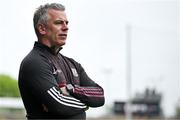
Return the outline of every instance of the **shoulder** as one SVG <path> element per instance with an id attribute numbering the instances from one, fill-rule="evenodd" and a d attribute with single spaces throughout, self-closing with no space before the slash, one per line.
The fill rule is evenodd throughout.
<path id="1" fill-rule="evenodd" d="M 22 69 L 35 70 L 48 65 L 49 63 L 48 59 L 41 53 L 37 51 L 33 50 L 22 60 L 21 65 L 20 69 L 21 68 Z"/>

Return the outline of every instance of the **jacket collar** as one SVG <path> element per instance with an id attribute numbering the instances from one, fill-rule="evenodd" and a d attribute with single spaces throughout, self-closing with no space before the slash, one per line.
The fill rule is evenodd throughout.
<path id="1" fill-rule="evenodd" d="M 57 55 L 62 48 L 63 47 L 57 47 L 55 46 L 49 47 L 37 41 L 34 43 L 34 47 L 45 49 L 54 55 Z"/>

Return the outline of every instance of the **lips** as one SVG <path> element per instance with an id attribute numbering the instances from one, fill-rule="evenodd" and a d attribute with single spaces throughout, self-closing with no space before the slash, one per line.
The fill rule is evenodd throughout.
<path id="1" fill-rule="evenodd" d="M 59 34 L 59 36 L 63 37 L 67 37 L 67 34 Z"/>
<path id="2" fill-rule="evenodd" d="M 60 39 L 66 39 L 67 38 L 67 34 L 59 34 L 58 37 L 59 35 Z"/>

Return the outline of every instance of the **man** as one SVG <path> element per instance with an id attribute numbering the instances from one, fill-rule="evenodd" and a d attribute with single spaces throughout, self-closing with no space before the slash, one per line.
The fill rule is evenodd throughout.
<path id="1" fill-rule="evenodd" d="M 23 101 L 27 114 L 27 119 L 85 119 L 86 115 L 85 111 L 90 107 L 99 107 L 104 105 L 104 95 L 103 88 L 101 87 L 88 77 L 82 66 L 78 62 L 59 53 L 63 45 L 65 45 L 68 31 L 68 22 L 65 11 L 65 7 L 63 5 L 55 3 L 50 4 L 46 4 L 38 8 L 34 14 L 34 26 L 35 30 L 38 40 L 31 51 L 23 60 L 20 67 L 18 84 Z"/>

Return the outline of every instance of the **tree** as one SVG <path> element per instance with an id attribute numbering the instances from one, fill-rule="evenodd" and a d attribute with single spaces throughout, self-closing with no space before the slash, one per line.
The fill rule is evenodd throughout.
<path id="1" fill-rule="evenodd" d="M 8 75 L 0 74 L 0 97 L 20 97 L 18 86 L 18 84 L 17 80 L 13 78 Z"/>
<path id="2" fill-rule="evenodd" d="M 180 118 L 180 99 L 176 106 L 176 118 Z"/>

